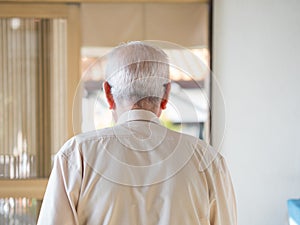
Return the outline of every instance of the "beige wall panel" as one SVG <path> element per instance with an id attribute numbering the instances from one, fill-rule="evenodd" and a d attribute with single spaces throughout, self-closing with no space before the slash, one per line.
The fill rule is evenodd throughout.
<path id="1" fill-rule="evenodd" d="M 81 9 L 82 15 L 83 46 L 114 46 L 126 41 L 137 40 L 161 40 L 173 42 L 187 47 L 203 45 L 208 46 L 208 4 L 195 3 L 181 4 L 153 3 L 139 3 L 115 4 L 111 3 L 109 4 L 83 4 Z"/>
<path id="2" fill-rule="evenodd" d="M 126 41 L 135 40 L 139 40 L 143 39 L 143 13 L 141 4 L 132 4 L 82 4 L 82 10 L 81 8 L 82 16 L 82 22 L 83 46 L 114 46 Z"/>
<path id="3" fill-rule="evenodd" d="M 190 47 L 191 46 L 208 45 L 208 4 L 197 4 L 147 4 L 145 12 L 145 30 L 146 39 L 160 40 L 164 40 L 176 43 L 181 45 Z"/>

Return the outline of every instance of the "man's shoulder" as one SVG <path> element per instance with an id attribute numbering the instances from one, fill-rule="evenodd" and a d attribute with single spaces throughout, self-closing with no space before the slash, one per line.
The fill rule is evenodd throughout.
<path id="1" fill-rule="evenodd" d="M 186 150 L 190 152 L 191 152 L 192 157 L 193 161 L 194 161 L 198 162 L 200 171 L 203 171 L 210 167 L 212 164 L 216 163 L 223 158 L 218 149 L 215 148 L 206 141 L 203 140 L 191 135 L 178 132 L 170 130 L 169 133 L 172 138 L 173 139 L 179 144 L 177 145 L 182 147 L 182 150 Z"/>
<path id="2" fill-rule="evenodd" d="M 75 135 L 66 141 L 61 148 L 58 153 L 58 155 L 64 155 L 66 156 L 71 153 L 80 149 L 82 145 L 92 141 L 98 141 L 104 138 L 114 137 L 114 132 L 112 128 L 102 128 L 104 129 L 95 130 L 82 133 Z"/>
<path id="3" fill-rule="evenodd" d="M 76 141 L 79 145 L 80 144 L 87 141 L 98 140 L 104 138 L 114 137 L 115 135 L 115 133 L 113 127 L 109 127 L 107 128 L 106 128 L 95 130 L 90 131 L 78 134 L 77 135 L 73 137 Z"/>
<path id="4" fill-rule="evenodd" d="M 193 159 L 197 162 L 198 166 L 200 172 L 206 171 L 208 169 L 213 167 L 218 166 L 220 161 L 223 161 L 223 157 L 219 151 L 207 142 L 203 140 L 193 136 L 185 134 L 179 134 L 180 139 L 183 141 L 185 146 L 189 145 L 193 150 L 192 159 Z"/>
<path id="5" fill-rule="evenodd" d="M 207 151 L 210 152 L 215 152 L 214 148 L 207 142 L 201 139 L 191 135 L 171 130 L 168 130 L 172 137 L 173 136 L 179 141 L 181 141 L 193 147 L 195 150 L 200 151 L 204 153 Z"/>

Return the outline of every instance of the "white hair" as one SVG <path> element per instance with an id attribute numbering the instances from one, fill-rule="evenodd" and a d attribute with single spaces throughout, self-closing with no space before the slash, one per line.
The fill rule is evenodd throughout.
<path id="1" fill-rule="evenodd" d="M 111 92 L 117 104 L 129 104 L 133 105 L 144 99 L 150 100 L 153 103 L 157 103 L 163 96 L 165 92 L 165 86 L 169 81 L 169 67 L 167 55 L 160 49 L 140 41 L 136 41 L 134 42 L 130 42 L 119 46 L 112 50 L 108 55 L 108 60 L 106 68 L 106 79 L 111 87 Z"/>

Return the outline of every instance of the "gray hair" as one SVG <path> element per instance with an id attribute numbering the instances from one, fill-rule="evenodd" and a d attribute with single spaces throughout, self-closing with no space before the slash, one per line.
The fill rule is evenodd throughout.
<path id="1" fill-rule="evenodd" d="M 165 84 L 169 82 L 169 67 L 167 55 L 160 49 L 140 41 L 136 41 L 134 42 L 130 42 L 119 46 L 112 50 L 108 55 L 108 60 L 106 68 L 106 79 L 111 87 L 111 92 L 117 104 L 129 104 L 133 105 L 144 99 L 150 100 L 151 103 L 157 103 L 163 96 L 165 92 Z"/>

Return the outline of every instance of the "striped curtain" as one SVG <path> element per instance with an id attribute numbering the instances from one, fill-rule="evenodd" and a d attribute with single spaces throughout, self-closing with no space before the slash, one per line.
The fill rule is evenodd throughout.
<path id="1" fill-rule="evenodd" d="M 0 21 L 0 178 L 8 178 L 12 179 L 36 177 L 44 177 L 48 175 L 51 169 L 51 155 L 53 155 L 66 138 L 66 70 L 67 66 L 66 51 L 66 21 L 62 19 L 31 19 L 9 18 L 1 18 Z"/>
<path id="2" fill-rule="evenodd" d="M 51 158 L 67 138 L 66 100 L 67 58 L 67 22 L 63 19 L 42 19 L 0 18 L 0 179 L 22 179 L 48 176 L 51 169 Z M 40 203 L 35 199 L 15 198 L 0 199 L 0 224 L 18 224 L 22 225 L 35 224 Z"/>

